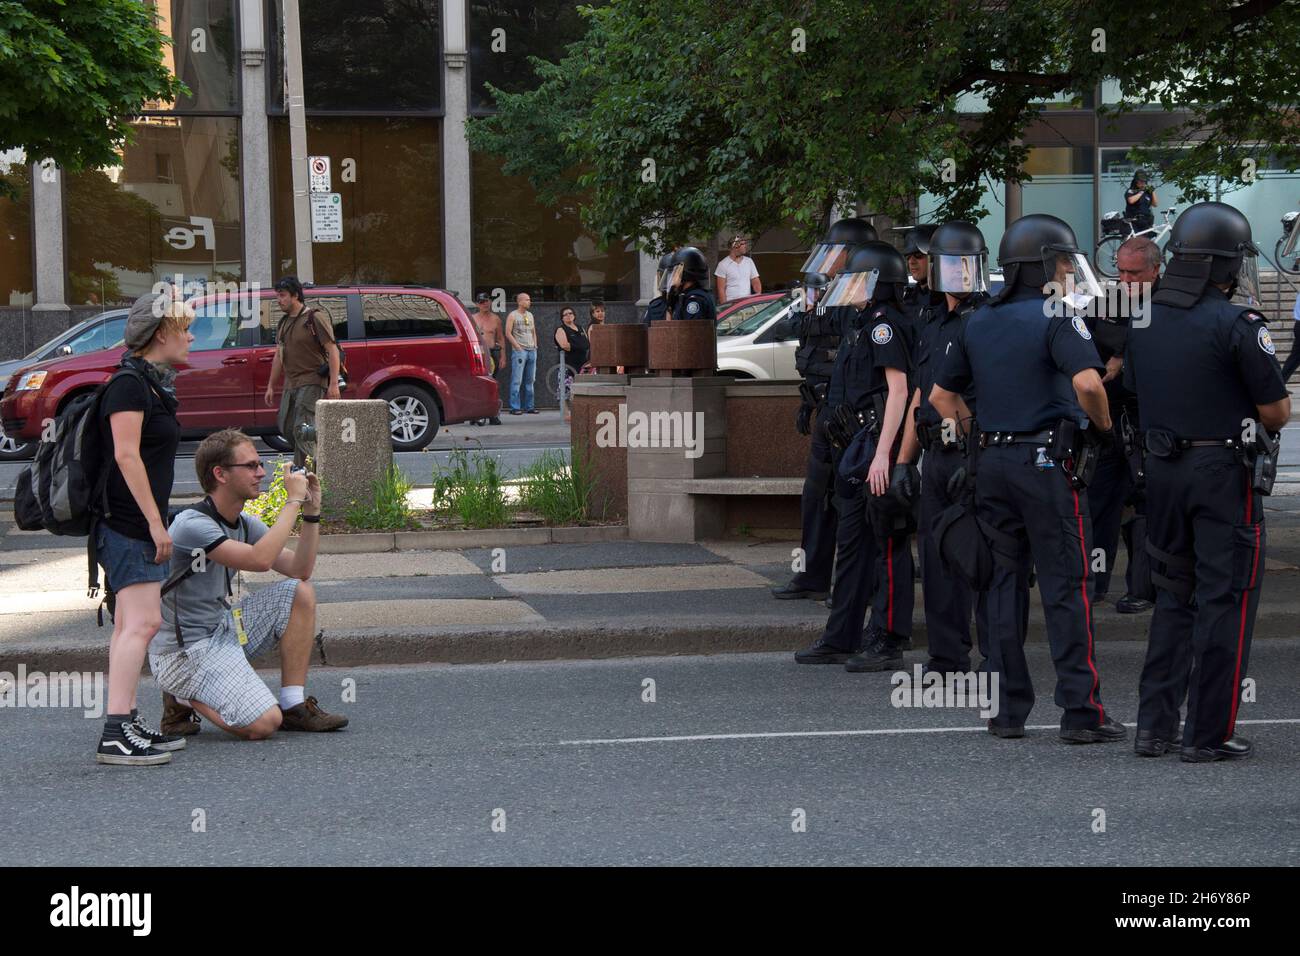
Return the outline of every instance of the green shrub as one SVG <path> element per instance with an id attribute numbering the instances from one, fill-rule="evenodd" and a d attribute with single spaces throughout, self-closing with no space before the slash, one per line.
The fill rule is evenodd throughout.
<path id="1" fill-rule="evenodd" d="M 548 449 L 534 462 L 521 472 L 520 502 L 522 507 L 540 515 L 548 524 L 563 525 L 580 523 L 593 518 L 593 499 L 595 492 L 594 472 L 585 456 L 580 453 L 574 453 L 572 465 L 568 464 L 561 453 Z M 603 515 L 603 507 L 598 512 Z"/>
<path id="2" fill-rule="evenodd" d="M 269 527 L 275 523 L 287 499 L 284 483 L 282 466 L 287 459 L 278 458 L 273 465 L 267 466 L 271 479 L 267 490 L 257 497 L 246 502 L 242 511 L 257 517 Z"/>
<path id="3" fill-rule="evenodd" d="M 434 509 L 458 516 L 467 528 L 481 528 L 502 527 L 508 524 L 509 512 L 505 497 L 504 478 L 495 459 L 478 451 L 472 459 L 463 448 L 456 448 L 450 454 L 447 466 L 435 465 L 432 500 Z"/>
<path id="4" fill-rule="evenodd" d="M 352 502 L 346 514 L 347 525 L 355 528 L 371 530 L 407 530 L 413 523 L 411 509 L 407 498 L 414 485 L 393 463 L 381 478 L 372 483 L 374 495 L 372 502 Z"/>

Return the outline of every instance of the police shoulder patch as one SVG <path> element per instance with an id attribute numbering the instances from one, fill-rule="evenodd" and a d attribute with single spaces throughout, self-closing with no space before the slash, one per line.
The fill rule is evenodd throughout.
<path id="1" fill-rule="evenodd" d="M 886 323 L 880 323 L 875 326 L 872 331 L 872 339 L 876 344 L 883 345 L 889 343 L 893 337 L 893 331 L 890 325 Z"/>
<path id="2" fill-rule="evenodd" d="M 1262 325 L 1258 328 L 1257 335 L 1257 342 L 1261 350 L 1270 355 L 1275 355 L 1275 347 L 1268 329 L 1266 325 Z"/>
<path id="3" fill-rule="evenodd" d="M 1071 321 L 1072 326 L 1080 336 L 1086 340 L 1092 340 L 1092 335 L 1081 317 L 1076 316 Z"/>
<path id="4" fill-rule="evenodd" d="M 692 315 L 697 314 L 700 310 L 700 305 L 698 301 L 692 300 L 687 302 L 686 307 L 686 312 Z"/>

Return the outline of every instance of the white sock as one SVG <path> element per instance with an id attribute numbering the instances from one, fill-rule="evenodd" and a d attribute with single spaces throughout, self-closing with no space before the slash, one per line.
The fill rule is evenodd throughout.
<path id="1" fill-rule="evenodd" d="M 192 704 L 190 700 L 185 699 L 173 696 L 178 705 L 184 707 L 188 707 L 192 708 Z"/>
<path id="2" fill-rule="evenodd" d="M 279 704 L 282 710 L 286 710 L 304 702 L 305 698 L 305 687 L 301 685 L 291 685 L 281 687 L 279 694 Z"/>

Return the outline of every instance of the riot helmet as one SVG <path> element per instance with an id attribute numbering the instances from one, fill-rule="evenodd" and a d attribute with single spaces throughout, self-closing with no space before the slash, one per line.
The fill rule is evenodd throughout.
<path id="1" fill-rule="evenodd" d="M 697 247 L 687 246 L 681 248 L 674 254 L 667 287 L 670 293 L 674 288 L 679 290 L 685 281 L 694 281 L 698 286 L 707 285 L 709 274 L 708 264 L 702 252 Z"/>
<path id="2" fill-rule="evenodd" d="M 973 224 L 963 221 L 952 221 L 939 226 L 930 237 L 929 246 L 930 270 L 929 285 L 932 290 L 960 297 L 977 292 L 985 292 L 988 288 L 987 246 L 981 231 Z"/>
<path id="3" fill-rule="evenodd" d="M 908 228 L 905 234 L 902 254 L 906 257 L 914 254 L 925 255 L 929 254 L 933 235 L 937 227 L 931 224 L 919 224 Z"/>
<path id="4" fill-rule="evenodd" d="M 857 218 L 839 220 L 831 226 L 823 240 L 816 245 L 800 269 L 804 273 L 820 273 L 832 278 L 842 269 L 853 247 L 879 239 L 876 231 L 869 223 Z"/>
<path id="5" fill-rule="evenodd" d="M 860 308 L 868 302 L 899 297 L 908 280 L 906 261 L 898 250 L 888 243 L 877 240 L 857 247 L 849 258 L 843 270 L 830 285 L 822 299 L 826 307 L 851 306 Z"/>
<path id="6" fill-rule="evenodd" d="M 1198 298 L 1206 282 L 1229 285 L 1229 295 L 1239 294 L 1253 306 L 1261 302 L 1256 257 L 1260 252 L 1253 242 L 1249 219 L 1237 209 L 1222 202 L 1208 201 L 1194 204 L 1178 217 L 1172 229 L 1167 250 L 1174 256 L 1166 273 L 1174 280 L 1172 292 L 1182 291 Z"/>
<path id="7" fill-rule="evenodd" d="M 812 312 L 823 295 L 826 288 L 830 281 L 823 273 L 809 273 L 804 276 L 802 303 L 804 312 Z"/>
<path id="8" fill-rule="evenodd" d="M 659 260 L 656 272 L 656 277 L 655 286 L 656 292 L 660 295 L 666 294 L 673 269 L 673 253 L 666 253 Z"/>
<path id="9" fill-rule="evenodd" d="M 1086 257 L 1079 248 L 1072 227 L 1057 217 L 1046 214 L 1029 214 L 1017 220 L 1006 228 L 999 249 L 999 266 L 1003 269 L 1006 281 L 997 298 L 1000 302 L 1018 288 L 1042 289 L 1052 282 L 1064 303 L 1076 309 L 1084 309 L 1091 300 L 1102 298 L 1102 289 Z"/>

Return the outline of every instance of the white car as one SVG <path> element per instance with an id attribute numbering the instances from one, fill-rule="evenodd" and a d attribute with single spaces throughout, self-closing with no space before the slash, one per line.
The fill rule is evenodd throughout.
<path id="1" fill-rule="evenodd" d="M 797 337 L 788 321 L 794 302 L 794 292 L 790 291 L 737 324 L 719 322 L 717 341 L 718 374 L 740 379 L 797 381 L 801 378 L 795 366 L 795 354 L 798 344 Z M 1002 275 L 990 274 L 991 292 L 1001 289 Z"/>

